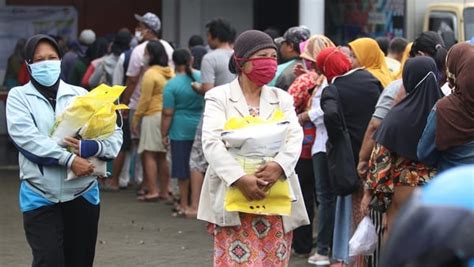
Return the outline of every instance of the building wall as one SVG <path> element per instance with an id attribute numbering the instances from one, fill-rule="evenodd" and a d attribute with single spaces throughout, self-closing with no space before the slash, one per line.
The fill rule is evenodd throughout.
<path id="1" fill-rule="evenodd" d="M 200 35 L 205 38 L 206 34 L 205 24 L 214 17 L 221 17 L 229 20 L 239 33 L 253 28 L 253 0 L 162 0 L 163 6 L 163 38 L 167 40 L 178 44 L 182 47 L 187 45 L 189 37 L 195 34 Z"/>
<path id="2" fill-rule="evenodd" d="M 133 15 L 134 13 L 143 14 L 149 11 L 161 16 L 161 0 L 119 0 L 99 0 L 95 1 L 87 0 L 0 0 L 4 2 L 8 5 L 62 5 L 73 6 L 77 9 L 79 16 L 78 30 L 89 28 L 93 29 L 99 36 L 108 33 L 115 32 L 121 28 L 126 27 L 132 30 L 134 29 L 137 23 Z"/>

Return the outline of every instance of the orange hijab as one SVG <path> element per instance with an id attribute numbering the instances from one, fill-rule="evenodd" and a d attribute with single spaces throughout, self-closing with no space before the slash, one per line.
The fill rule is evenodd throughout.
<path id="1" fill-rule="evenodd" d="M 349 46 L 353 52 L 360 64 L 364 67 L 373 75 L 379 80 L 384 88 L 388 86 L 393 80 L 393 78 L 386 64 L 385 59 L 384 53 L 380 49 L 377 43 L 374 39 L 368 38 L 359 38 L 354 41 L 349 43 Z"/>

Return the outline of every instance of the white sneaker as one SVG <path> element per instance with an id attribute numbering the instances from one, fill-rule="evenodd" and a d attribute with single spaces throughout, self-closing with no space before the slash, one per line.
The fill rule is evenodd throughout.
<path id="1" fill-rule="evenodd" d="M 320 266 L 330 265 L 330 261 L 328 256 L 321 255 L 316 252 L 315 254 L 308 258 L 308 263 L 311 264 L 315 265 Z"/>

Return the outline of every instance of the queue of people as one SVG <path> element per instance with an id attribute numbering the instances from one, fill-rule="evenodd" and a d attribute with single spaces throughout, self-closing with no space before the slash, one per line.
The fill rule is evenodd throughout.
<path id="1" fill-rule="evenodd" d="M 424 32 L 412 44 L 401 38 L 390 41 L 384 54 L 381 40 L 363 37 L 339 47 L 324 35 L 314 35 L 304 26 L 291 27 L 278 39 L 258 30 L 249 30 L 239 34 L 227 20 L 218 17 L 206 24 L 208 48 L 200 36 L 191 36 L 187 48 L 174 48 L 160 37 L 161 21 L 153 12 L 135 16 L 137 23 L 134 36 L 126 29 L 121 29 L 112 37 L 97 37 L 92 30 L 83 30 L 78 41 L 72 41 L 66 54 L 56 40 L 46 35 L 35 35 L 25 42 L 23 53 L 20 41 L 11 60 L 24 59 L 29 82 L 10 91 L 7 104 L 8 132 L 20 152 L 20 206 L 23 213 L 26 236 L 33 253 L 33 266 L 92 266 L 94 256 L 100 205 L 99 191 L 117 191 L 135 185 L 138 201 L 172 203 L 173 216 L 199 219 L 209 222 L 207 229 L 214 240 L 214 266 L 287 266 L 291 255 L 307 258 L 309 264 L 320 266 L 379 266 L 386 243 L 396 225 L 397 216 L 416 190 L 436 179 L 435 175 L 460 165 L 474 164 L 474 114 L 470 72 L 473 68 L 474 46 L 470 43 L 457 44 L 448 51 L 437 32 Z M 74 96 L 82 95 L 102 83 L 127 87 L 118 101 L 128 105 L 129 110 L 121 112 L 114 135 L 104 140 L 80 140 L 79 135 L 67 140 L 73 152 L 58 145 L 48 135 L 56 114 L 61 113 Z M 371 255 L 349 255 L 349 242 L 358 225 L 366 215 L 370 217 L 378 236 L 378 245 Z M 252 142 L 252 136 L 235 143 L 229 140 L 231 122 L 243 119 L 250 130 L 253 123 L 262 121 L 286 129 L 279 135 L 271 131 L 258 132 L 258 137 L 274 141 L 271 146 Z M 113 161 L 111 178 L 98 180 L 91 176 L 94 166 L 86 159 L 92 155 Z M 250 209 L 230 210 L 230 189 L 236 189 Z M 262 201 L 264 210 L 282 199 L 291 212 L 262 212 L 252 204 Z M 12 73 L 22 67 L 12 63 L 6 82 L 10 86 L 20 85 Z M 72 170 L 79 178 L 62 182 L 67 169 Z M 288 188 L 278 200 L 274 196 L 282 184 Z M 246 142 L 253 144 L 251 153 L 245 150 Z"/>

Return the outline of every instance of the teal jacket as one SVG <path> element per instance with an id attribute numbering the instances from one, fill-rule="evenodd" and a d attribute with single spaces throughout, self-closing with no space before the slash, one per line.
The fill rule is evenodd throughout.
<path id="1" fill-rule="evenodd" d="M 19 152 L 20 178 L 23 182 L 22 187 L 26 184 L 29 189 L 40 196 L 54 203 L 65 202 L 80 196 L 97 185 L 96 177 L 82 177 L 66 181 L 67 172 L 76 156 L 57 144 L 49 135 L 57 116 L 61 114 L 69 104 L 73 101 L 74 97 L 86 94 L 87 90 L 60 81 L 56 101 L 55 111 L 45 97 L 37 91 L 31 83 L 11 89 L 8 95 L 6 109 L 8 132 Z M 97 151 L 94 156 L 107 159 L 111 159 L 116 157 L 122 145 L 122 130 L 118 126 L 114 133 L 108 138 L 101 140 L 97 140 Z"/>

